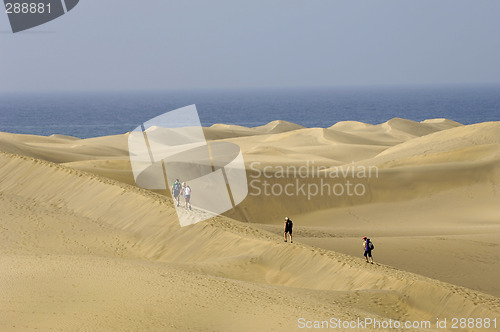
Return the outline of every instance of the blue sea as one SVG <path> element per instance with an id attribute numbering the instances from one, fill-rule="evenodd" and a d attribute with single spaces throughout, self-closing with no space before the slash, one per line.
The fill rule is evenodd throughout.
<path id="1" fill-rule="evenodd" d="M 283 89 L 211 90 L 130 92 L 32 93 L 0 93 L 0 131 L 40 135 L 62 134 L 83 138 L 126 133 L 149 119 L 174 109 L 193 104 L 197 105 L 202 125 L 207 126 L 217 123 L 234 124 L 250 127 L 262 125 L 274 120 L 284 120 L 310 127 L 328 127 L 339 121 L 352 120 L 375 124 L 397 117 L 420 121 L 432 118 L 447 118 L 466 124 L 500 120 L 500 85 L 464 86 L 374 87 Z"/>

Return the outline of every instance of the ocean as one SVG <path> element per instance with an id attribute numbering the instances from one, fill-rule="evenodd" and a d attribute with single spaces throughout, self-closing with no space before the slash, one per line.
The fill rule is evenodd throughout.
<path id="1" fill-rule="evenodd" d="M 340 121 L 351 120 L 375 124 L 397 117 L 418 121 L 433 118 L 447 118 L 466 124 L 500 120 L 500 85 L 462 86 L 381 87 L 282 89 L 212 90 L 129 92 L 33 93 L 0 93 L 0 131 L 15 133 L 42 135 L 61 134 L 85 138 L 126 133 L 149 119 L 174 109 L 189 105 L 196 104 L 203 127 L 217 123 L 234 124 L 250 127 L 262 125 L 274 120 L 285 120 L 309 127 L 328 127 Z"/>

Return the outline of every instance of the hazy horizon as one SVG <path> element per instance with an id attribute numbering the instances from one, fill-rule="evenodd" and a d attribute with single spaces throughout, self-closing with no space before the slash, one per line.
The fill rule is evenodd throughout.
<path id="1" fill-rule="evenodd" d="M 427 89 L 433 88 L 440 89 L 477 88 L 500 88 L 500 82 L 493 82 L 491 83 L 448 83 L 398 84 L 348 85 L 316 86 L 280 86 L 238 87 L 203 87 L 191 88 L 187 87 L 177 88 L 156 88 L 147 89 L 135 88 L 95 89 L 90 88 L 86 89 L 73 90 L 55 89 L 37 89 L 29 90 L 25 89 L 19 90 L 0 90 L 0 95 L 5 94 L 21 94 L 25 93 L 30 94 L 79 94 L 94 93 L 98 94 L 103 93 L 151 93 L 174 92 L 184 93 L 185 92 L 220 92 L 269 91 L 291 91 L 295 90 L 300 91 L 314 91 L 335 90 L 339 91 L 360 90 L 395 90 L 400 89 L 404 90 Z"/>

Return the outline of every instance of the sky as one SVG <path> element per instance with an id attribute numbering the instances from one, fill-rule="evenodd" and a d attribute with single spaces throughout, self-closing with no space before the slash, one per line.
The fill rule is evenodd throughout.
<path id="1" fill-rule="evenodd" d="M 0 12 L 0 91 L 48 91 L 200 89 L 312 87 L 386 85 L 465 84 L 500 84 L 500 0 L 458 0 L 337 0 L 251 0 L 191 0 L 187 1 L 151 0 L 82 0 L 74 9 L 56 20 L 24 32 L 12 34 L 5 12 Z"/>

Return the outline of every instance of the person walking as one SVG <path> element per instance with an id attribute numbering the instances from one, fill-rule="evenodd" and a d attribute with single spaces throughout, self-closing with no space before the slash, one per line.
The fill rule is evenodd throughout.
<path id="1" fill-rule="evenodd" d="M 373 264 L 373 259 L 372 254 L 371 252 L 374 248 L 373 244 L 370 239 L 365 236 L 363 238 L 364 256 L 366 260 L 366 263 L 372 262 L 370 263 Z"/>
<path id="2" fill-rule="evenodd" d="M 183 185 L 183 189 L 185 201 L 185 207 L 186 211 L 188 208 L 188 206 L 191 211 L 192 209 L 190 202 L 191 194 L 191 189 L 184 181 Z"/>
<path id="3" fill-rule="evenodd" d="M 171 191 L 172 195 L 174 198 L 177 204 L 176 205 L 178 208 L 180 205 L 180 193 L 181 195 L 182 186 L 178 179 L 176 179 L 176 180 L 172 186 Z"/>
<path id="4" fill-rule="evenodd" d="M 293 224 L 292 220 L 287 217 L 285 217 L 284 226 L 284 242 L 287 242 L 287 233 L 289 234 L 290 238 L 290 243 L 293 243 L 292 234 Z"/>

